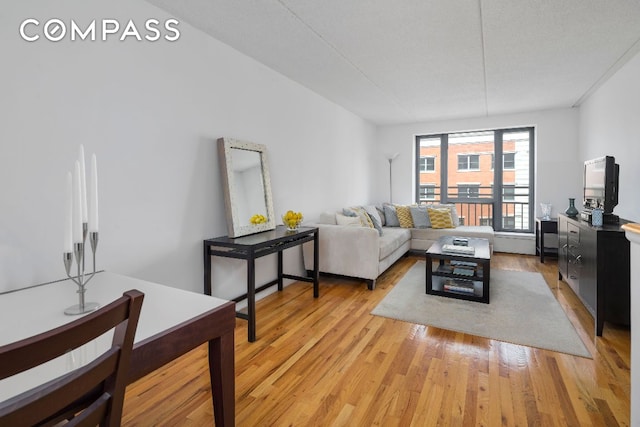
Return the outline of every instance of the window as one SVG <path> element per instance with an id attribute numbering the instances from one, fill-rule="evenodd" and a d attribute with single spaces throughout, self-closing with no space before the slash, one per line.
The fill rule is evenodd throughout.
<path id="1" fill-rule="evenodd" d="M 503 156 L 503 169 L 506 170 L 514 170 L 515 168 L 515 153 L 505 153 Z M 495 161 L 495 156 L 493 153 L 491 156 L 491 169 L 493 170 L 495 166 L 494 167 Z"/>
<path id="2" fill-rule="evenodd" d="M 504 216 L 503 219 L 503 229 L 514 229 L 516 224 L 516 220 L 514 216 Z"/>
<path id="3" fill-rule="evenodd" d="M 431 201 L 436 200 L 436 186 L 432 184 L 428 185 L 421 185 L 420 188 L 420 192 L 419 201 Z"/>
<path id="4" fill-rule="evenodd" d="M 458 198 L 479 198 L 479 194 L 480 186 L 473 184 L 466 184 L 460 185 L 459 183 L 458 188 Z"/>
<path id="5" fill-rule="evenodd" d="M 503 201 L 514 201 L 515 199 L 515 185 L 503 185 Z"/>
<path id="6" fill-rule="evenodd" d="M 534 150 L 535 144 L 533 127 L 470 131 L 416 136 L 414 195 L 416 201 L 437 200 L 443 203 L 456 203 L 459 216 L 464 216 L 466 225 L 492 225 L 496 231 L 525 232 L 531 233 L 534 229 Z M 433 170 L 430 162 L 425 158 L 433 158 Z"/>
<path id="7" fill-rule="evenodd" d="M 458 154 L 458 170 L 479 170 L 479 155 L 475 154 Z"/>
<path id="8" fill-rule="evenodd" d="M 503 169 L 506 170 L 514 170 L 515 168 L 515 153 L 505 153 L 503 156 Z"/>
<path id="9" fill-rule="evenodd" d="M 488 217 L 481 217 L 479 220 L 479 225 L 484 226 L 492 226 L 493 224 L 492 218 Z"/>
<path id="10" fill-rule="evenodd" d="M 435 157 L 421 157 L 420 160 L 420 172 L 431 172 L 435 171 Z"/>

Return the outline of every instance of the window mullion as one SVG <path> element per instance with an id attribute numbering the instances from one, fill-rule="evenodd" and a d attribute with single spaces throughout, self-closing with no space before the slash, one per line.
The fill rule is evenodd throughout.
<path id="1" fill-rule="evenodd" d="M 494 210 L 493 215 L 494 221 L 494 229 L 499 231 L 503 229 L 503 168 L 503 130 L 496 130 L 494 133 L 494 186 Z"/>
<path id="2" fill-rule="evenodd" d="M 448 134 L 442 134 L 441 137 L 441 179 L 440 200 L 442 204 L 448 202 L 448 198 L 449 194 L 448 189 Z"/>

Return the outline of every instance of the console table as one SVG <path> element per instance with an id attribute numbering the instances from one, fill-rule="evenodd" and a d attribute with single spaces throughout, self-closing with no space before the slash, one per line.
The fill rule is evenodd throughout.
<path id="1" fill-rule="evenodd" d="M 236 303 L 247 299 L 247 313 L 236 312 L 236 317 L 248 320 L 248 341 L 253 343 L 256 339 L 256 323 L 255 294 L 276 284 L 280 292 L 283 288 L 283 278 L 309 282 L 313 282 L 313 295 L 316 299 L 319 295 L 319 244 L 318 235 L 320 230 L 316 227 L 301 227 L 294 231 L 289 231 L 282 225 L 273 230 L 235 238 L 225 236 L 204 240 L 204 293 L 211 296 L 211 269 L 213 256 L 229 258 L 243 259 L 247 261 L 247 293 L 233 299 Z M 314 241 L 314 267 L 311 277 L 305 277 L 283 273 L 283 251 L 309 241 Z M 256 288 L 255 277 L 255 259 L 274 253 L 277 253 L 277 278 L 263 285 Z"/>

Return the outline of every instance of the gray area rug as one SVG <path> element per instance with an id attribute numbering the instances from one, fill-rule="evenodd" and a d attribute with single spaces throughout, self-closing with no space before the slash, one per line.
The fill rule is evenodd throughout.
<path id="1" fill-rule="evenodd" d="M 588 358 L 592 357 L 544 280 L 540 273 L 499 270 L 491 270 L 490 295 L 490 304 L 479 303 L 425 294 L 425 261 L 418 261 L 370 314 L 469 334 L 511 343 L 555 351 Z"/>

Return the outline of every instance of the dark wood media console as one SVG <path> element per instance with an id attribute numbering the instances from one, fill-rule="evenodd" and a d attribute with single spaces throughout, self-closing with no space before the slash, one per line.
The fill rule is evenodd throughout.
<path id="1" fill-rule="evenodd" d="M 559 257 L 558 261 L 559 277 L 567 283 L 594 317 L 596 335 L 601 337 L 605 321 L 626 325 L 630 325 L 630 245 L 621 226 L 629 221 L 621 219 L 618 225 L 605 224 L 601 227 L 595 227 L 583 220 L 560 214 L 558 218 L 558 229 Z"/>

